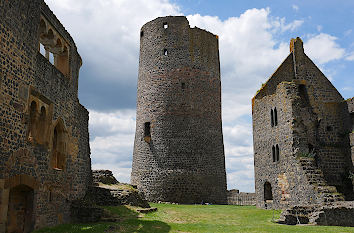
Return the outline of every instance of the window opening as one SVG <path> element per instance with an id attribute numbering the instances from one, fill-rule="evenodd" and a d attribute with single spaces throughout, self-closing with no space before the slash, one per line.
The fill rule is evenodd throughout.
<path id="1" fill-rule="evenodd" d="M 166 57 L 168 54 L 167 48 L 166 50 L 165 48 L 163 52 Z"/>
<path id="2" fill-rule="evenodd" d="M 144 36 L 144 32 L 142 30 L 140 33 L 140 37 L 143 37 Z"/>
<path id="3" fill-rule="evenodd" d="M 45 58 L 46 54 L 46 51 L 44 46 L 41 42 L 40 45 L 40 52 Z"/>
<path id="4" fill-rule="evenodd" d="M 280 153 L 280 152 L 279 148 L 278 143 L 275 148 L 275 152 L 276 158 L 275 156 L 275 161 L 279 161 Z"/>
<path id="5" fill-rule="evenodd" d="M 151 126 L 150 122 L 145 122 L 144 125 L 144 140 L 149 143 L 150 143 L 151 139 Z"/>
<path id="6" fill-rule="evenodd" d="M 327 126 L 326 129 L 328 131 L 332 131 L 333 130 L 332 126 Z"/>
<path id="7" fill-rule="evenodd" d="M 168 26 L 167 22 L 164 22 L 163 25 L 164 29 L 167 29 L 168 27 Z"/>
<path id="8" fill-rule="evenodd" d="M 150 137 L 151 136 L 150 127 L 150 122 L 145 122 L 144 127 L 144 135 L 145 137 L 148 136 Z"/>
<path id="9" fill-rule="evenodd" d="M 53 136 L 53 147 L 52 149 L 53 153 L 53 157 L 52 164 L 53 168 L 61 170 L 62 169 L 64 169 L 65 159 L 65 137 L 66 137 L 63 125 L 59 122 L 54 129 Z"/>
<path id="10" fill-rule="evenodd" d="M 185 82 L 181 83 L 181 88 L 184 89 L 185 89 L 185 83 L 183 83 Z"/>
<path id="11" fill-rule="evenodd" d="M 274 144 L 272 147 L 272 157 L 274 163 L 276 159 L 276 154 Z"/>
<path id="12" fill-rule="evenodd" d="M 278 122 L 277 115 L 277 110 L 278 109 L 274 108 L 274 126 L 277 126 Z"/>
<path id="13" fill-rule="evenodd" d="M 264 187 L 264 201 L 267 202 L 265 201 L 269 201 L 273 200 L 272 192 L 272 188 L 270 183 L 269 182 L 265 182 Z"/>
<path id="14" fill-rule="evenodd" d="M 273 109 L 271 109 L 271 127 L 275 126 L 274 125 L 274 116 Z"/>

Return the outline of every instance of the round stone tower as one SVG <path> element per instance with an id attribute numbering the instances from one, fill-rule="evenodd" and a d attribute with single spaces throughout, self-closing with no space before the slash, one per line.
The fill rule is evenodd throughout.
<path id="1" fill-rule="evenodd" d="M 188 20 L 183 16 L 170 16 L 166 17 L 160 17 L 147 23 L 141 28 L 138 88 L 137 95 L 137 106 L 136 129 L 131 180 L 132 184 L 137 185 L 139 190 L 143 191 L 148 201 L 164 201 L 182 203 L 197 203 L 206 202 L 222 204 L 226 202 L 226 178 L 221 113 L 221 89 L 218 44 L 218 37 L 204 30 L 197 28 L 190 28 Z"/>

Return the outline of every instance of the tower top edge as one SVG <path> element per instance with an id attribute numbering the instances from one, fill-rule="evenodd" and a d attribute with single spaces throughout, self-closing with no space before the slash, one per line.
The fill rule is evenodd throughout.
<path id="1" fill-rule="evenodd" d="M 141 30 L 144 30 L 144 28 L 150 25 L 160 23 L 164 24 L 180 22 L 180 24 L 184 24 L 189 26 L 188 27 L 192 30 L 194 30 L 204 32 L 209 34 L 217 38 L 218 38 L 218 35 L 215 34 L 204 29 L 197 27 L 198 26 L 190 27 L 190 26 L 189 22 L 186 16 L 170 16 L 172 15 L 168 16 L 158 17 L 144 24 L 141 28 Z"/>

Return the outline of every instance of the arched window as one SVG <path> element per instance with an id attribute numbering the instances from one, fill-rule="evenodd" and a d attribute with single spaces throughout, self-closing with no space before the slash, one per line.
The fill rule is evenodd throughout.
<path id="1" fill-rule="evenodd" d="M 46 125 L 47 127 L 46 120 L 47 115 L 46 110 L 46 109 L 43 105 L 41 108 L 41 111 L 38 123 L 38 131 L 39 135 L 38 135 L 40 139 L 40 143 L 42 143 L 43 144 L 46 138 Z"/>
<path id="2" fill-rule="evenodd" d="M 278 109 L 274 108 L 274 126 L 277 126 L 278 122 L 277 115 L 277 110 Z"/>
<path id="3" fill-rule="evenodd" d="M 62 121 L 59 121 L 55 127 L 53 132 L 52 151 L 52 161 L 51 163 L 53 168 L 58 169 L 64 169 L 65 162 L 66 156 L 66 132 Z"/>
<path id="4" fill-rule="evenodd" d="M 274 144 L 272 147 L 272 157 L 274 163 L 276 160 L 276 154 Z"/>
<path id="5" fill-rule="evenodd" d="M 29 131 L 29 136 L 30 140 L 34 140 L 35 139 L 37 135 L 36 131 L 37 127 L 37 103 L 34 101 L 32 101 L 30 107 L 30 114 Z"/>
<path id="6" fill-rule="evenodd" d="M 274 116 L 273 109 L 271 109 L 271 127 L 275 126 L 274 125 Z"/>
<path id="7" fill-rule="evenodd" d="M 270 183 L 269 182 L 265 182 L 264 187 L 264 200 L 265 202 L 273 200 L 272 192 L 272 188 Z"/>

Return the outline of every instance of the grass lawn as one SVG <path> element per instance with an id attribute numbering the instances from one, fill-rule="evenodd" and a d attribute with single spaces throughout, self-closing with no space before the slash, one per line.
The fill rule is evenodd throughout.
<path id="1" fill-rule="evenodd" d="M 106 209 L 119 216 L 121 222 L 113 223 L 79 224 L 65 224 L 52 228 L 48 228 L 36 231 L 36 233 L 74 233 L 78 232 L 83 233 L 98 232 L 151 232 L 155 233 L 174 232 L 200 232 L 204 233 L 209 232 L 252 232 L 256 233 L 271 232 L 287 233 L 304 232 L 338 233 L 345 232 L 354 232 L 354 227 L 305 226 L 290 226 L 277 224 L 272 222 L 273 214 L 273 210 L 265 210 L 257 209 L 252 206 L 231 206 L 211 205 L 207 206 L 193 205 L 152 204 L 151 204 L 152 207 L 157 207 L 158 211 L 153 213 L 145 214 L 139 214 L 131 207 L 124 206 L 112 207 L 106 207 Z M 274 211 L 275 218 L 279 217 L 280 211 Z"/>

